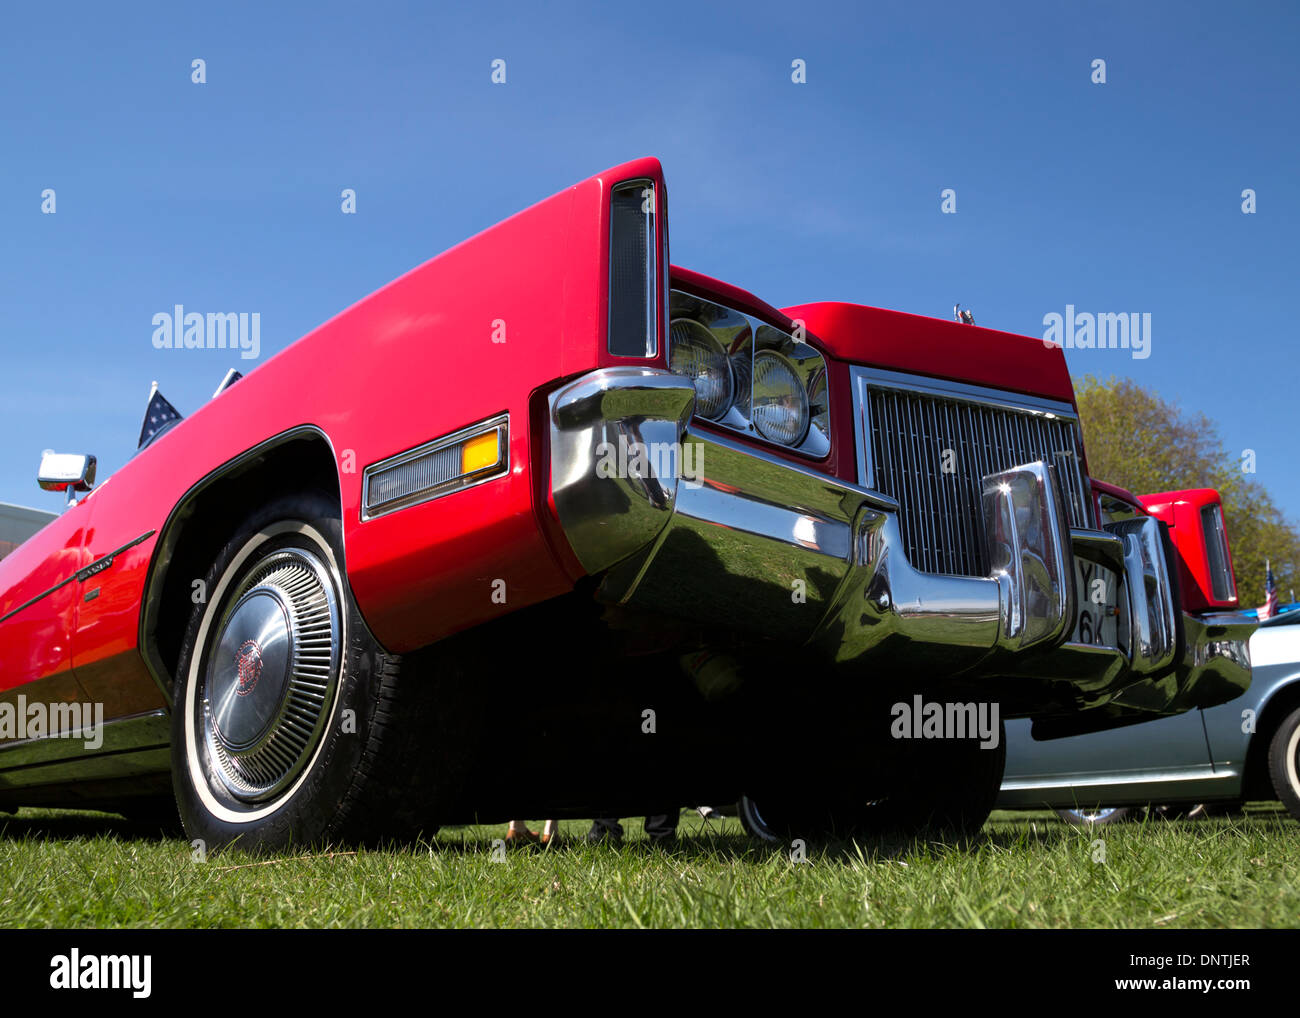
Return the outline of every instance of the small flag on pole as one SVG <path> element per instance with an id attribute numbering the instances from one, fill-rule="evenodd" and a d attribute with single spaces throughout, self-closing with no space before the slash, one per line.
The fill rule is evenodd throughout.
<path id="1" fill-rule="evenodd" d="M 1276 582 L 1271 567 L 1271 560 L 1266 560 L 1266 569 L 1265 586 L 1266 600 L 1264 605 L 1259 608 L 1258 615 L 1261 620 L 1270 618 L 1276 615 L 1278 610 L 1278 598 Z"/>
<path id="2" fill-rule="evenodd" d="M 139 440 L 138 448 L 142 448 L 157 435 L 180 420 L 182 416 L 168 400 L 162 396 L 155 380 L 152 384 L 148 405 L 145 413 Z"/>
<path id="3" fill-rule="evenodd" d="M 242 373 L 233 368 L 228 370 L 226 375 L 213 394 L 213 398 L 221 394 L 232 385 L 243 377 Z"/>

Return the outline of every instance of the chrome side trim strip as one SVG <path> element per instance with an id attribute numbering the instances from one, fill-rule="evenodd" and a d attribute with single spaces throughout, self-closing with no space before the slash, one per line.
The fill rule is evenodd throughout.
<path id="1" fill-rule="evenodd" d="M 1171 781 L 1186 787 L 1188 796 L 1229 797 L 1239 792 L 1242 774 L 1236 769 L 1215 769 L 1207 765 L 1202 767 L 1123 773 L 1060 775 L 1011 779 L 1003 783 L 995 808 L 1040 808 L 1069 809 L 1079 807 L 1136 805 L 1160 800 L 1169 795 Z"/>
<path id="2" fill-rule="evenodd" d="M 166 748 L 170 741 L 170 723 L 166 710 L 156 710 L 105 722 L 102 727 L 103 742 L 96 750 L 88 752 L 84 747 L 85 729 L 64 736 L 30 739 L 0 745 L 0 785 L 7 784 L 6 778 L 11 772 L 25 768 L 70 760 L 157 748 Z"/>
<path id="3" fill-rule="evenodd" d="M 0 617 L 0 624 L 70 583 L 74 581 L 83 581 L 111 567 L 117 556 L 147 540 L 155 534 L 156 530 L 150 530 L 126 544 L 99 558 L 38 595 Z"/>
<path id="4" fill-rule="evenodd" d="M 167 775 L 170 765 L 170 749 L 166 747 L 147 747 L 81 758 L 68 758 L 23 768 L 0 772 L 0 789 L 5 799 L 22 804 L 22 790 L 61 785 L 72 785 L 79 788 L 93 782 L 140 778 L 150 775 Z M 60 795 L 59 801 L 65 805 L 77 806 Z"/>

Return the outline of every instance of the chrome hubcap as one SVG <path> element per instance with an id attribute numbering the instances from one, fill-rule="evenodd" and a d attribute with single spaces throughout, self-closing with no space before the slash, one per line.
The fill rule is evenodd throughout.
<path id="1" fill-rule="evenodd" d="M 322 561 L 306 549 L 294 547 L 275 552 L 257 563 L 233 591 L 218 625 L 204 676 L 201 725 L 212 768 L 228 794 L 244 802 L 259 802 L 275 796 L 297 777 L 317 744 L 333 701 L 339 670 L 340 618 L 335 583 Z"/>

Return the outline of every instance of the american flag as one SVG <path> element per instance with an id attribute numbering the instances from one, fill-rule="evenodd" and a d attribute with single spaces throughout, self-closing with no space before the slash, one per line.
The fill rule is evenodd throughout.
<path id="1" fill-rule="evenodd" d="M 1271 561 L 1266 560 L 1266 575 L 1265 579 L 1266 595 L 1265 605 L 1261 606 L 1258 613 L 1261 620 L 1273 617 L 1278 612 L 1278 596 L 1275 578 L 1271 568 Z"/>
<path id="2" fill-rule="evenodd" d="M 152 385 L 139 440 L 138 448 L 143 448 L 153 436 L 171 424 L 181 419 L 181 413 L 159 392 L 156 381 Z"/>

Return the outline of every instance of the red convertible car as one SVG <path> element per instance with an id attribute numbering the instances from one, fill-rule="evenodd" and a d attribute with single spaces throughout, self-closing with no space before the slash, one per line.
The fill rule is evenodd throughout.
<path id="1" fill-rule="evenodd" d="M 71 493 L 64 513 L 0 563 L 0 724 L 0 808 L 70 803 L 147 814 L 173 798 L 189 837 L 253 848 L 431 834 L 439 825 L 526 815 L 625 815 L 660 806 L 737 800 L 760 805 L 772 830 L 979 829 L 997 794 L 1003 769 L 1002 720 L 1031 717 L 1039 739 L 1108 728 L 1225 702 L 1248 686 L 1251 621 L 1239 615 L 1217 494 L 1200 491 L 1143 499 L 1090 479 L 1063 351 L 1040 339 L 840 302 L 776 309 L 742 289 L 669 263 L 667 194 L 659 162 L 646 157 L 597 175 L 521 212 L 400 277 L 301 339 L 150 440 L 97 487 L 92 456 L 47 456 L 41 486 Z M 896 726 L 898 706 L 916 704 L 948 721 L 974 706 L 993 736 Z"/>

